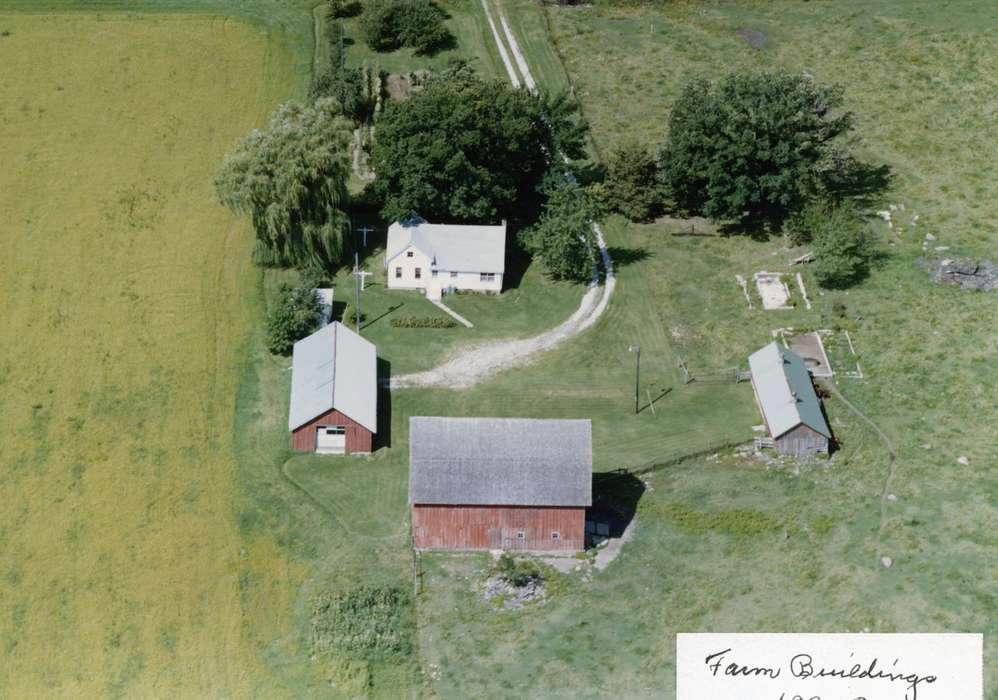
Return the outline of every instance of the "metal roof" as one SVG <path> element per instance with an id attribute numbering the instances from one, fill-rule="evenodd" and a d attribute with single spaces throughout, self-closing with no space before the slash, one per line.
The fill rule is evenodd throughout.
<path id="1" fill-rule="evenodd" d="M 749 362 L 753 384 L 760 407 L 772 437 L 777 438 L 799 425 L 804 424 L 830 439 L 831 433 L 822 413 L 821 406 L 805 363 L 799 355 L 774 341 L 749 356 Z"/>
<path id="2" fill-rule="evenodd" d="M 590 420 L 564 420 L 485 418 L 410 417 L 410 478 L 409 503 L 415 504 L 496 505 L 537 506 L 591 506 L 592 454 Z"/>
<path id="3" fill-rule="evenodd" d="M 377 371 L 376 346 L 339 322 L 333 322 L 294 344 L 293 355 L 291 393 L 288 426 L 292 431 L 334 408 L 373 432 L 377 432 Z"/>
<path id="4" fill-rule="evenodd" d="M 496 226 L 431 224 L 418 217 L 412 217 L 404 221 L 393 223 L 388 230 L 385 265 L 411 245 L 432 259 L 436 269 L 447 271 L 480 273 L 478 272 L 504 273 L 506 236 L 506 224 Z"/>

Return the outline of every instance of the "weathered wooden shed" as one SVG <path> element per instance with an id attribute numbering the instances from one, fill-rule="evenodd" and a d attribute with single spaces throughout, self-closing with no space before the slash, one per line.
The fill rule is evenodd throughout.
<path id="1" fill-rule="evenodd" d="M 749 359 L 752 383 L 757 403 L 767 426 L 774 449 L 783 454 L 802 455 L 824 453 L 828 452 L 831 433 L 824 416 L 820 400 L 814 388 L 813 381 L 804 361 L 800 356 L 774 341 L 751 355 Z"/>
<path id="2" fill-rule="evenodd" d="M 372 450 L 373 436 L 377 431 L 377 363 L 375 346 L 340 322 L 333 322 L 295 344 L 293 352 L 291 395 L 288 421 L 292 450 L 335 454 L 348 453 L 366 453 Z"/>
<path id="3" fill-rule="evenodd" d="M 591 422 L 587 420 L 564 420 L 477 418 L 410 417 L 410 497 L 412 538 L 417 549 L 501 549 L 526 551 L 581 550 L 585 548 L 585 514 L 592 501 L 592 467 Z"/>

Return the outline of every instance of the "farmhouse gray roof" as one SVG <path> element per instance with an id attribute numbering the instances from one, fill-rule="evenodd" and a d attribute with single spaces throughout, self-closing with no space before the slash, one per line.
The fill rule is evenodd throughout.
<path id="1" fill-rule="evenodd" d="M 340 322 L 334 322 L 294 344 L 293 352 L 292 377 L 288 430 L 294 430 L 334 408 L 373 432 L 377 431 L 377 370 L 376 347 Z"/>
<path id="2" fill-rule="evenodd" d="M 750 356 L 749 361 L 753 384 L 760 407 L 772 437 L 777 438 L 801 424 L 806 425 L 829 439 L 832 435 L 822 413 L 821 406 L 805 363 L 799 355 L 773 341 Z"/>
<path id="3" fill-rule="evenodd" d="M 431 224 L 419 217 L 413 217 L 390 225 L 388 232 L 385 261 L 386 266 L 396 257 L 411 246 L 423 253 L 432 260 L 435 268 L 444 271 L 483 273 L 503 273 L 505 261 L 506 227 L 505 222 L 500 226 Z"/>
<path id="4" fill-rule="evenodd" d="M 590 420 L 565 420 L 480 418 L 410 417 L 410 483 L 409 500 L 411 504 L 493 505 L 527 506 L 591 506 L 592 453 Z"/>

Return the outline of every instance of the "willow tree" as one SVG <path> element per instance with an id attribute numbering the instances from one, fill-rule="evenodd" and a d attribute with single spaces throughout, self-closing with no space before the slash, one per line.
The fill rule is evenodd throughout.
<path id="1" fill-rule="evenodd" d="M 220 201 L 237 214 L 251 216 L 257 239 L 253 257 L 255 263 L 262 266 L 299 267 L 335 264 L 341 259 L 349 227 L 346 208 L 349 165 L 350 124 L 343 118 L 339 103 L 332 99 L 322 99 L 309 106 L 293 103 L 284 104 L 274 113 L 267 128 L 256 130 L 240 142 L 234 152 L 227 156 L 216 177 L 215 184 Z"/>

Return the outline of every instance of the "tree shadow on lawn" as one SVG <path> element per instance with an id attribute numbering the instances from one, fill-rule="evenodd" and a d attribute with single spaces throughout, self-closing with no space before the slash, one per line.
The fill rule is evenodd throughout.
<path id="1" fill-rule="evenodd" d="M 592 474 L 592 506 L 587 510 L 586 520 L 607 525 L 609 529 L 608 538 L 620 538 L 635 516 L 638 503 L 646 489 L 642 480 L 632 474 L 624 472 L 604 472 Z"/>
<path id="2" fill-rule="evenodd" d="M 643 247 L 633 248 L 627 248 L 612 246 L 606 249 L 615 267 L 620 267 L 644 261 L 652 256 L 652 253 L 647 249 Z"/>
<path id="3" fill-rule="evenodd" d="M 374 439 L 373 451 L 378 449 L 391 447 L 392 413 L 392 399 L 389 385 L 391 374 L 391 364 L 388 360 L 378 357 L 377 362 L 377 433 Z"/>

